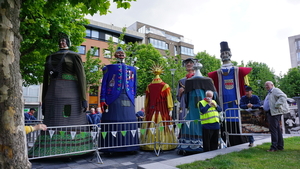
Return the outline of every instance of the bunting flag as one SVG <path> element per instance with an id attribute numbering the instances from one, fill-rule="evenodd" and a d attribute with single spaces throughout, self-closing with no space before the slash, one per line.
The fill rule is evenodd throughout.
<path id="1" fill-rule="evenodd" d="M 136 131 L 137 130 L 131 130 L 131 133 L 133 137 L 135 137 Z"/>
<path id="2" fill-rule="evenodd" d="M 161 131 L 165 130 L 164 129 L 164 126 L 160 126 L 159 129 Z"/>
<path id="3" fill-rule="evenodd" d="M 105 139 L 107 134 L 107 132 L 101 132 L 103 138 Z"/>
<path id="4" fill-rule="evenodd" d="M 112 131 L 111 134 L 115 137 L 116 137 L 117 131 Z"/>
<path id="5" fill-rule="evenodd" d="M 67 132 L 65 131 L 60 131 L 60 135 L 64 137 L 65 133 Z"/>
<path id="6" fill-rule="evenodd" d="M 71 135 L 72 141 L 74 139 L 76 135 L 76 131 L 71 131 L 71 133 L 70 131 Z"/>
<path id="7" fill-rule="evenodd" d="M 124 137 L 126 135 L 127 131 L 121 131 L 121 133 Z"/>
<path id="8" fill-rule="evenodd" d="M 152 134 L 154 134 L 155 128 L 149 128 Z"/>
<path id="9" fill-rule="evenodd" d="M 145 133 L 146 129 L 140 129 L 140 132 L 143 136 Z"/>
<path id="10" fill-rule="evenodd" d="M 92 130 L 91 134 L 91 138 L 92 136 L 93 140 L 96 138 L 97 132 L 93 132 Z"/>
<path id="11" fill-rule="evenodd" d="M 199 124 L 197 123 L 198 121 L 196 118 L 194 121 L 195 124 Z"/>
<path id="12" fill-rule="evenodd" d="M 168 126 L 170 131 L 174 130 L 173 129 L 173 125 L 170 125 Z"/>
<path id="13" fill-rule="evenodd" d="M 82 138 L 86 137 L 86 132 L 81 132 L 80 135 L 81 133 L 81 137 L 84 137 Z"/>
<path id="14" fill-rule="evenodd" d="M 48 130 L 50 135 L 50 138 L 52 138 L 52 137 L 55 132 L 54 130 Z"/>
<path id="15" fill-rule="evenodd" d="M 178 123 L 177 125 L 180 130 L 182 126 L 182 123 Z"/>
<path id="16" fill-rule="evenodd" d="M 186 122 L 188 129 L 190 126 L 190 121 L 188 121 Z"/>

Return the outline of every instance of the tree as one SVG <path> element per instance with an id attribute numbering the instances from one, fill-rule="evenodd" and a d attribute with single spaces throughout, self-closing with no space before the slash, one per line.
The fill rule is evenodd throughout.
<path id="1" fill-rule="evenodd" d="M 200 63 L 203 65 L 202 69 L 200 70 L 202 74 L 202 75 L 207 77 L 209 72 L 215 71 L 216 70 L 220 68 L 221 67 L 221 63 L 220 59 L 218 59 L 214 56 L 209 55 L 205 50 L 201 52 L 198 52 L 196 56 L 194 57 L 197 59 L 201 59 Z"/>
<path id="2" fill-rule="evenodd" d="M 63 32 L 67 34 L 70 38 L 72 43 L 71 50 L 76 51 L 76 46 L 78 46 L 84 41 L 85 33 L 85 27 L 88 23 L 88 21 L 81 12 L 80 7 L 82 4 L 74 6 L 70 6 L 69 3 L 57 5 L 58 7 L 50 11 L 45 9 L 49 6 L 46 1 L 42 0 L 27 0 L 22 3 L 22 7 L 20 15 L 20 30 L 23 40 L 21 43 L 21 50 L 20 48 L 21 55 L 20 64 L 21 72 L 23 79 L 23 85 L 29 85 L 42 83 L 43 77 L 44 65 L 46 56 L 52 54 L 58 50 L 58 36 L 59 32 Z"/>
<path id="3" fill-rule="evenodd" d="M 299 97 L 300 95 L 300 80 L 299 82 L 300 76 L 300 68 L 299 66 L 294 68 L 289 69 L 289 70 L 286 75 L 282 75 L 284 76 L 279 80 L 279 85 L 281 90 L 289 97 L 295 97 L 295 96 Z"/>
<path id="4" fill-rule="evenodd" d="M 0 0 L 0 17 L 1 15 L 0 24 L 0 72 L 0 126 L 1 130 L 0 135 L 0 168 L 31 168 L 31 164 L 28 160 L 25 144 L 25 133 L 23 129 L 24 125 L 23 105 L 22 96 L 22 78 L 20 72 L 20 45 L 22 38 L 20 31 L 20 17 L 21 3 L 28 2 L 26 1 Z M 94 0 L 49 0 L 45 2 L 44 9 L 51 12 L 61 6 L 69 4 L 70 8 L 80 4 L 81 13 L 85 14 L 95 14 L 96 12 L 100 12 L 100 14 L 106 14 L 110 6 L 110 0 L 104 0 L 100 1 Z M 130 7 L 130 2 L 136 0 L 113 0 L 119 7 L 126 9 Z M 31 5 L 37 5 L 33 0 Z"/>
<path id="5" fill-rule="evenodd" d="M 252 61 L 249 61 L 246 65 L 246 67 L 251 67 L 252 69 L 252 71 L 248 74 L 250 86 L 252 87 L 254 94 L 258 95 L 261 100 L 264 99 L 264 95 L 265 96 L 267 91 L 264 88 L 264 83 L 267 81 L 271 81 L 275 83 L 277 82 L 275 81 L 276 77 L 274 71 L 267 66 L 267 64 L 263 63 L 256 62 Z"/>
<path id="6" fill-rule="evenodd" d="M 100 84 L 100 80 L 102 77 L 102 73 L 100 70 L 102 69 L 103 65 L 99 65 L 101 64 L 101 60 L 98 58 L 93 58 L 94 55 L 96 51 L 96 49 L 94 49 L 94 51 L 89 50 L 87 53 L 86 57 L 86 61 L 84 63 L 84 69 L 86 77 L 87 87 L 88 88 L 91 86 L 99 86 Z M 93 92 L 92 90 L 91 92 Z"/>

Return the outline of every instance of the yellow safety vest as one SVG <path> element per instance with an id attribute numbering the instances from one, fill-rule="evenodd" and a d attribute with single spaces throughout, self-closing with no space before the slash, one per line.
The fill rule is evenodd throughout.
<path id="1" fill-rule="evenodd" d="M 219 113 L 216 109 L 215 107 L 210 107 L 207 112 L 208 113 L 204 113 L 204 115 L 201 111 L 200 114 L 201 124 L 214 123 L 219 122 Z M 204 100 L 202 100 L 198 102 L 198 107 L 199 109 L 199 104 L 200 102 L 203 106 L 204 108 L 207 104 L 208 103 Z M 213 99 L 212 102 L 217 105 L 215 101 Z"/>

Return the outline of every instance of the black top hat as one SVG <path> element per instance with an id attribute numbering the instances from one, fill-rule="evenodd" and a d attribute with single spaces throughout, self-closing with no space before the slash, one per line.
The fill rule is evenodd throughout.
<path id="1" fill-rule="evenodd" d="M 220 52 L 221 50 L 221 52 L 226 51 L 230 51 L 230 47 L 229 49 L 228 44 L 226 41 L 222 41 L 220 44 L 221 48 Z"/>
<path id="2" fill-rule="evenodd" d="M 248 86 L 245 88 L 245 90 L 246 92 L 251 91 L 252 91 L 252 88 Z"/>

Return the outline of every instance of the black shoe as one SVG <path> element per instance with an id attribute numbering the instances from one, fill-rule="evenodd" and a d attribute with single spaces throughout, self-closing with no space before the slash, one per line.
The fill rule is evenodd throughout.
<path id="1" fill-rule="evenodd" d="M 249 147 L 253 147 L 253 143 L 249 143 L 248 147 L 249 145 Z"/>

